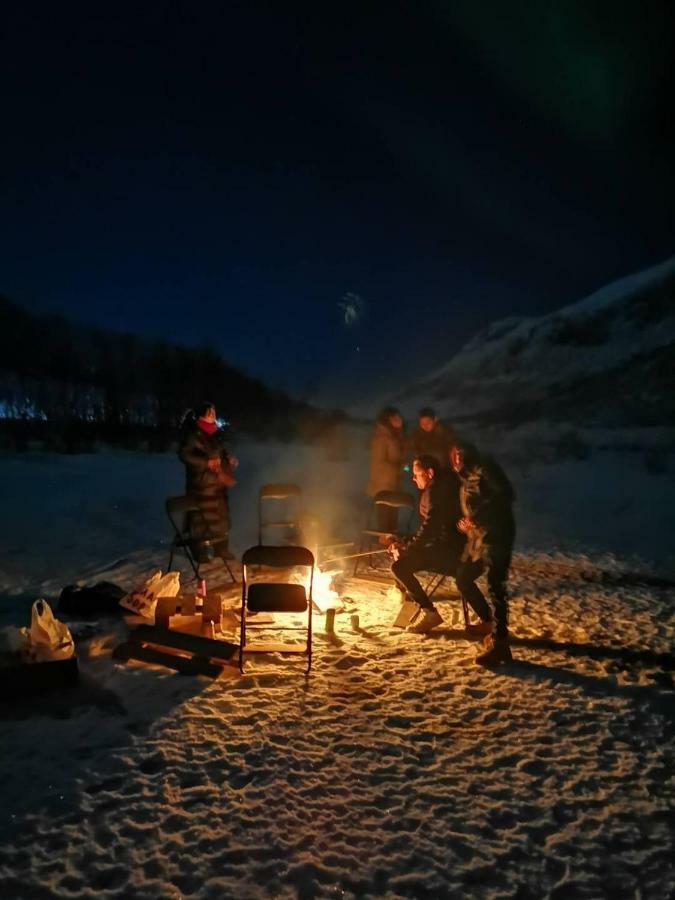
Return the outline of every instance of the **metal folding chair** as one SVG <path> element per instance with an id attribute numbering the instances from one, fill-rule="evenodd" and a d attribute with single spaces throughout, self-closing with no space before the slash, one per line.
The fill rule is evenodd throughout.
<path id="1" fill-rule="evenodd" d="M 201 509 L 195 500 L 189 496 L 167 497 L 165 504 L 166 512 L 174 530 L 174 535 L 170 545 L 170 554 L 168 567 L 170 571 L 176 551 L 184 553 L 193 571 L 196 581 L 201 579 L 200 566 L 213 560 L 217 556 L 218 544 L 224 543 L 223 539 L 212 536 L 206 520 Z M 237 582 L 226 558 L 220 557 L 233 583 Z M 194 536 L 191 531 L 192 525 L 195 521 L 199 522 L 199 536 Z"/>
<path id="2" fill-rule="evenodd" d="M 430 572 L 431 577 L 425 588 L 429 600 L 439 588 L 440 589 L 447 579 L 454 576 L 454 572 L 445 572 L 436 571 Z M 464 597 L 460 594 L 460 595 L 465 626 L 468 630 L 470 623 L 468 605 Z"/>
<path id="3" fill-rule="evenodd" d="M 263 546 L 263 531 L 267 529 L 282 529 L 293 530 L 296 542 L 300 537 L 300 508 L 302 492 L 298 485 L 289 483 L 271 483 L 261 486 L 259 492 L 258 515 L 258 544 Z M 283 519 L 263 519 L 263 505 L 270 501 L 287 502 L 285 510 L 286 514 Z"/>
<path id="4" fill-rule="evenodd" d="M 364 553 L 367 547 L 379 538 L 393 533 L 395 537 L 404 538 L 409 535 L 415 506 L 415 500 L 409 493 L 394 491 L 381 491 L 375 495 L 367 514 L 366 525 L 361 534 L 361 539 L 359 547 L 359 553 Z M 384 507 L 394 508 L 397 512 L 397 528 L 393 531 L 381 531 L 376 526 L 376 519 L 378 507 Z M 408 510 L 407 519 L 404 529 L 399 529 L 401 510 Z M 363 557 L 357 557 L 354 566 L 353 575 L 357 575 L 359 566 Z"/>
<path id="5" fill-rule="evenodd" d="M 294 644 L 280 645 L 274 644 L 257 646 L 247 652 L 305 653 L 308 659 L 306 673 L 310 672 L 312 660 L 312 596 L 315 562 L 314 556 L 308 548 L 296 546 L 269 546 L 257 545 L 246 550 L 242 557 L 242 592 L 240 624 L 239 669 L 243 673 L 243 657 L 246 644 L 246 613 L 284 613 L 299 614 L 307 612 L 307 633 L 305 646 Z M 249 570 L 250 566 L 279 568 L 306 567 L 310 569 L 309 591 L 303 585 L 285 582 L 249 581 Z"/>

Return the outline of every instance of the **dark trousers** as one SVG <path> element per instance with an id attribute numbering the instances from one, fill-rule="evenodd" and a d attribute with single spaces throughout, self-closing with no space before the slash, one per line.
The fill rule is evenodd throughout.
<path id="1" fill-rule="evenodd" d="M 399 559 L 392 564 L 391 571 L 397 583 L 398 587 L 423 609 L 433 609 L 433 605 L 415 575 L 419 571 L 436 572 L 453 575 L 457 567 L 459 554 L 457 548 L 450 544 L 430 544 L 432 545 L 413 546 L 403 551 Z"/>
<path id="2" fill-rule="evenodd" d="M 483 621 L 493 618 L 495 635 L 500 638 L 508 638 L 508 600 L 506 587 L 511 559 L 511 546 L 484 546 L 482 558 L 460 562 L 455 576 L 458 589 L 467 602 L 476 612 Z M 485 572 L 488 584 L 488 591 L 492 607 L 492 614 L 482 592 L 474 581 Z"/>

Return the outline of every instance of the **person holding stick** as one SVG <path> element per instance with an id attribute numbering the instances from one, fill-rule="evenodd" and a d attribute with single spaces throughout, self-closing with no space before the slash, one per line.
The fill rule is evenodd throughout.
<path id="1" fill-rule="evenodd" d="M 457 499 L 451 490 L 450 478 L 445 477 L 441 463 L 432 455 L 420 455 L 413 460 L 412 471 L 412 480 L 421 493 L 419 503 L 420 527 L 408 544 L 398 541 L 392 542 L 389 549 L 394 560 L 391 571 L 400 589 L 419 606 L 421 618 L 406 629 L 411 633 L 424 634 L 441 624 L 443 620 L 414 574 L 422 570 L 453 574 L 460 559 L 465 537 L 451 527 L 456 519 Z"/>

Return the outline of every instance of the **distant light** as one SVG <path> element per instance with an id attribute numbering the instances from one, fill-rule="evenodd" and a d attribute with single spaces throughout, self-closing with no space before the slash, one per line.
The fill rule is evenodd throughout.
<path id="1" fill-rule="evenodd" d="M 347 292 L 341 299 L 338 305 L 342 312 L 344 324 L 348 327 L 356 325 L 363 316 L 365 309 L 365 304 L 361 296 L 351 292 Z"/>

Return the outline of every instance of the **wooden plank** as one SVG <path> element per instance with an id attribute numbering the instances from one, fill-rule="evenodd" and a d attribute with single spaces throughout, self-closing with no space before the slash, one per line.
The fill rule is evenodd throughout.
<path id="1" fill-rule="evenodd" d="M 178 649 L 197 654 L 205 658 L 211 658 L 229 660 L 238 649 L 238 645 L 224 640 L 203 637 L 157 626 L 142 625 L 130 633 L 129 639 L 133 644 L 149 643 Z"/>
<path id="2" fill-rule="evenodd" d="M 365 573 L 360 572 L 356 575 L 349 573 L 344 577 L 348 580 L 366 581 L 364 582 L 385 586 L 395 584 L 394 579 L 390 572 L 380 574 L 363 572 Z"/>
<path id="3" fill-rule="evenodd" d="M 307 654 L 306 642 L 285 643 L 277 642 L 267 642 L 269 643 L 244 644 L 244 654 L 253 653 L 290 653 Z"/>
<path id="4" fill-rule="evenodd" d="M 412 621 L 419 611 L 420 609 L 419 605 L 413 601 L 405 598 L 402 603 L 396 618 L 393 623 L 393 627 L 406 628 Z"/>
<path id="5" fill-rule="evenodd" d="M 129 641 L 118 646 L 113 652 L 113 658 L 122 661 L 135 660 L 174 669 L 182 674 L 189 675 L 206 675 L 212 677 L 218 677 L 222 672 L 222 666 L 210 662 L 200 657 L 183 656 L 139 643 Z"/>

